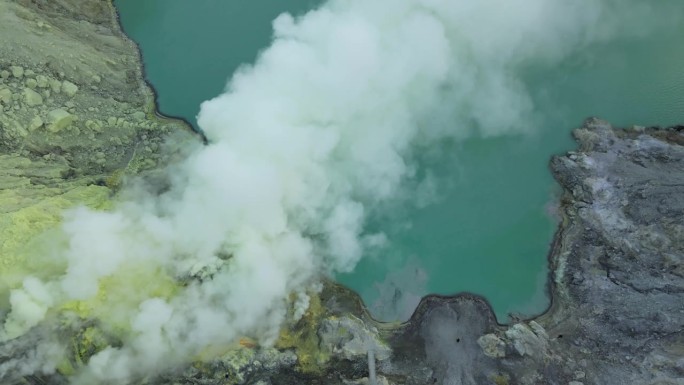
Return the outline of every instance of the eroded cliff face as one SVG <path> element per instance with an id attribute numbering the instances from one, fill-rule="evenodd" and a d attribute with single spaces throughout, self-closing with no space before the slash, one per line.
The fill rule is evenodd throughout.
<path id="1" fill-rule="evenodd" d="M 247 338 L 198 358 L 193 363 L 137 380 L 142 384 L 369 384 L 369 349 L 377 366 L 377 384 L 684 384 L 684 264 L 684 135 L 681 128 L 620 130 L 593 118 L 575 132 L 579 150 L 552 159 L 551 169 L 564 190 L 561 205 L 563 219 L 549 255 L 552 307 L 537 319 L 499 326 L 485 299 L 469 295 L 425 298 L 409 322 L 402 324 L 381 324 L 370 319 L 357 294 L 329 282 L 311 301 L 304 317 L 285 326 L 275 346 L 266 348 Z M 110 2 L 95 0 L 0 0 L 0 154 L 0 308 L 7 308 L 9 290 L 20 285 L 23 272 L 64 268 L 50 263 L 48 249 L 57 237 L 62 210 L 80 204 L 107 210 L 123 177 L 166 165 L 170 152 L 160 150 L 169 136 L 176 136 L 175 142 L 198 142 L 182 123 L 155 116 L 153 96 L 141 78 L 140 59 L 134 45 L 121 33 Z M 71 309 L 66 316 L 58 316 L 0 344 L 0 384 L 67 384 L 71 376 L 98 350 L 117 343 L 117 335 L 100 327 L 97 319 Z M 41 350 L 41 340 L 57 338 L 66 351 Z M 64 355 L 57 367 L 36 367 L 47 355 Z"/>

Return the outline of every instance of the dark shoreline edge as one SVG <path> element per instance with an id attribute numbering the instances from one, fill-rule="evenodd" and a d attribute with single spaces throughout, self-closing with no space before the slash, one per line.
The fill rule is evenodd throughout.
<path id="1" fill-rule="evenodd" d="M 192 133 L 198 135 L 206 146 L 209 142 L 205 134 L 197 127 L 196 127 L 184 117 L 163 113 L 161 110 L 159 102 L 159 93 L 149 78 L 147 72 L 142 49 L 138 42 L 129 35 L 126 31 L 121 20 L 121 15 L 118 8 L 115 4 L 116 0 L 109 0 L 108 2 L 111 8 L 114 19 L 113 21 L 117 24 L 123 38 L 129 42 L 134 46 L 138 56 L 140 65 L 140 69 L 143 81 L 150 91 L 152 95 L 153 107 L 153 111 L 156 117 L 161 119 L 182 121 L 189 129 Z"/>
<path id="2" fill-rule="evenodd" d="M 555 295 L 556 289 L 555 277 L 557 266 L 557 257 L 561 250 L 561 245 L 563 237 L 565 217 L 559 223 L 557 228 L 549 245 L 549 250 L 547 254 L 547 276 L 544 290 L 548 300 L 547 306 L 541 311 L 533 315 L 517 314 L 509 314 L 509 320 L 502 322 L 498 319 L 490 302 L 485 296 L 469 291 L 462 291 L 452 294 L 427 294 L 422 297 L 409 318 L 404 321 L 381 321 L 373 317 L 363 300 L 358 293 L 350 288 L 335 281 L 326 281 L 330 285 L 338 287 L 353 294 L 359 303 L 362 318 L 380 329 L 387 330 L 406 328 L 422 320 L 424 315 L 438 304 L 442 305 L 462 301 L 479 302 L 485 306 L 487 315 L 498 328 L 507 327 L 520 322 L 525 322 L 538 319 L 551 314 L 559 302 Z M 562 204 L 562 194 L 558 202 Z"/>

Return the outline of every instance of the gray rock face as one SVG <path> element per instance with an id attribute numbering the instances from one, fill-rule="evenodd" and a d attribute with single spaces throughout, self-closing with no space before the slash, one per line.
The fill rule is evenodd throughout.
<path id="1" fill-rule="evenodd" d="M 324 320 L 319 328 L 318 333 L 320 340 L 321 349 L 328 349 L 331 353 L 339 355 L 350 360 L 358 357 L 365 358 L 369 349 L 373 350 L 376 359 L 380 360 L 384 360 L 388 358 L 391 350 L 378 339 L 377 330 L 372 330 L 359 319 L 351 315 L 344 317 Z"/>
<path id="2" fill-rule="evenodd" d="M 557 268 L 558 285 L 568 297 L 562 314 L 575 318 L 574 322 L 547 322 L 547 328 L 556 339 L 562 334 L 568 353 L 579 355 L 589 352 L 594 358 L 588 358 L 585 383 L 644 383 L 660 378 L 681 378 L 684 374 L 679 362 L 684 345 L 684 277 L 681 263 L 684 257 L 684 151 L 684 136 L 679 129 L 636 131 L 613 130 L 608 123 L 593 118 L 575 133 L 580 145 L 580 153 L 554 158 L 551 165 L 555 175 L 566 191 L 566 224 L 561 229 L 561 252 L 553 261 Z"/>
<path id="3" fill-rule="evenodd" d="M 541 356 L 546 353 L 548 336 L 535 334 L 532 329 L 523 323 L 519 323 L 514 325 L 505 332 L 505 336 L 508 338 L 518 355 L 522 356 L 526 355 L 536 357 Z"/>
<path id="4" fill-rule="evenodd" d="M 489 357 L 496 358 L 500 358 L 505 357 L 505 344 L 503 340 L 494 334 L 485 334 L 477 340 L 478 345 L 481 347 L 485 355 Z"/>

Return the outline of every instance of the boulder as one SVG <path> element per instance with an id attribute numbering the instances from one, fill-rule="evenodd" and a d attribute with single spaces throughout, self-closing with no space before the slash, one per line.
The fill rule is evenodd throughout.
<path id="1" fill-rule="evenodd" d="M 3 105 L 8 105 L 11 103 L 12 99 L 12 93 L 10 89 L 6 88 L 2 88 L 1 90 L 0 88 L 0 103 L 5 104 Z"/>
<path id="2" fill-rule="evenodd" d="M 376 358 L 381 361 L 389 358 L 391 352 L 389 348 L 382 342 L 378 338 L 377 331 L 371 328 L 359 319 L 351 315 L 343 317 L 327 319 L 323 321 L 318 333 L 321 341 L 321 345 L 331 349 L 333 353 L 341 355 L 347 359 L 352 359 L 365 358 L 368 354 L 368 350 L 373 349 Z"/>
<path id="3" fill-rule="evenodd" d="M 62 82 L 61 87 L 61 91 L 69 97 L 73 97 L 79 91 L 78 86 L 66 80 Z"/>
<path id="4" fill-rule="evenodd" d="M 54 109 L 47 114 L 48 130 L 54 133 L 58 132 L 69 126 L 76 118 L 76 116 L 71 114 L 66 111 L 62 109 Z"/>
<path id="5" fill-rule="evenodd" d="M 31 107 L 38 106 L 43 104 L 43 100 L 42 96 L 30 88 L 24 88 L 23 91 L 24 100 L 27 105 Z"/>
<path id="6" fill-rule="evenodd" d="M 16 78 L 22 78 L 24 75 L 24 70 L 22 67 L 18 66 L 12 66 L 10 68 L 12 75 Z"/>
<path id="7" fill-rule="evenodd" d="M 478 345 L 481 347 L 485 355 L 494 358 L 500 358 L 505 357 L 505 345 L 504 341 L 494 334 L 487 334 L 480 337 L 477 341 Z"/>
<path id="8" fill-rule="evenodd" d="M 510 340 L 514 348 L 519 355 L 523 356 L 527 355 L 537 357 L 545 353 L 547 342 L 543 337 L 536 335 L 527 325 L 520 323 L 514 325 L 505 332 L 506 337 Z"/>

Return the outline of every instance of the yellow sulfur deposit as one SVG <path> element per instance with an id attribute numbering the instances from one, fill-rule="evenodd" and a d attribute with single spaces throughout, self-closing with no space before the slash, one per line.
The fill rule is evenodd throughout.
<path id="1" fill-rule="evenodd" d="M 320 298 L 317 294 L 311 292 L 310 297 L 309 307 L 296 325 L 282 328 L 279 337 L 275 345 L 277 349 L 294 349 L 297 355 L 300 370 L 307 372 L 318 372 L 323 366 L 322 364 L 329 360 L 328 354 L 319 348 L 319 338 L 317 334 L 317 328 L 325 314 L 325 310 L 322 305 Z"/>
<path id="2" fill-rule="evenodd" d="M 92 208 L 102 209 L 110 206 L 109 195 L 109 190 L 105 187 L 91 185 L 74 187 L 61 193 L 58 189 L 45 188 L 34 190 L 28 188 L 24 189 L 0 190 L 0 206 L 5 212 L 0 213 L 0 275 L 2 279 L 2 291 L 15 287 L 19 284 L 23 276 L 34 270 L 44 270 L 50 266 L 48 253 L 56 253 L 54 240 L 59 237 L 57 229 L 62 217 L 64 210 L 77 205 L 85 205 Z M 9 211 L 13 207 L 18 207 L 16 211 Z"/>

